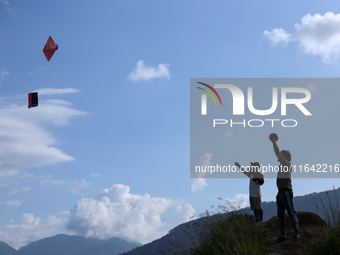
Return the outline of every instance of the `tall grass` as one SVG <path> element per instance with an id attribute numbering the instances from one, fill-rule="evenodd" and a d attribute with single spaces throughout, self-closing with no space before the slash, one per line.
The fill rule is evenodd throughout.
<path id="1" fill-rule="evenodd" d="M 340 215 L 339 200 L 338 200 L 334 186 L 333 185 L 333 190 L 334 196 L 332 199 L 328 191 L 326 191 L 327 198 L 325 202 L 320 198 L 319 198 L 317 203 L 315 203 L 316 208 L 318 213 L 324 220 L 329 228 L 335 228 L 339 226 L 340 226 Z"/>
<path id="2" fill-rule="evenodd" d="M 228 215 L 219 217 L 207 223 L 205 231 L 198 240 L 198 245 L 189 249 L 184 254 L 196 255 L 211 254 L 217 255 L 228 254 L 236 255 L 257 254 L 264 254 L 264 245 L 263 247 L 264 234 L 260 228 L 256 225 L 254 216 L 247 214 L 237 212 L 233 212 Z"/>
<path id="3" fill-rule="evenodd" d="M 171 253 L 171 254 L 196 255 L 229 255 L 245 255 L 249 254 L 256 255 L 260 255 L 265 254 L 264 242 L 265 234 L 263 230 L 256 224 L 254 216 L 245 213 L 239 210 L 228 201 L 227 201 L 225 206 L 218 206 L 218 212 L 212 212 L 206 211 L 201 217 L 196 226 L 198 228 L 194 231 L 190 229 L 191 237 L 191 243 Z"/>
<path id="4" fill-rule="evenodd" d="M 326 222 L 326 227 L 324 228 L 321 236 L 313 242 L 313 244 L 306 250 L 305 254 L 315 255 L 336 254 L 340 254 L 340 214 L 339 201 L 337 197 L 335 190 L 333 186 L 334 197 L 332 199 L 328 191 L 326 192 L 327 198 L 325 201 L 319 198 L 317 203 L 315 203 L 317 210 L 320 215 Z"/>

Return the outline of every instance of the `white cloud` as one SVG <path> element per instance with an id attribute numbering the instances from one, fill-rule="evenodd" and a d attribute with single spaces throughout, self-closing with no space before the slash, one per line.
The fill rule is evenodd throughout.
<path id="1" fill-rule="evenodd" d="M 7 71 L 3 70 L 2 72 L 1 70 L 0 77 L 0 86 L 1 84 L 1 83 L 6 77 L 7 76 L 10 74 L 9 71 Z"/>
<path id="2" fill-rule="evenodd" d="M 97 177 L 97 178 L 101 176 L 100 174 L 96 173 L 91 173 L 91 176 L 96 177 Z"/>
<path id="3" fill-rule="evenodd" d="M 67 102 L 66 102 L 62 100 L 48 100 L 46 101 L 41 103 L 37 108 L 31 109 L 32 113 L 34 110 L 34 116 L 36 121 L 40 121 L 57 126 L 62 126 L 67 125 L 69 124 L 69 120 L 74 117 L 77 116 L 85 115 L 85 113 L 67 106 Z M 59 104 L 56 102 L 60 102 Z"/>
<path id="4" fill-rule="evenodd" d="M 213 155 L 214 154 L 209 153 L 205 153 L 204 155 L 199 158 L 199 164 L 202 166 L 209 166 L 211 165 L 211 161 L 210 161 Z"/>
<path id="5" fill-rule="evenodd" d="M 33 216 L 35 215 L 28 213 L 24 213 L 26 214 L 22 214 L 21 220 L 22 224 L 17 224 L 11 219 L 10 224 L 0 227 L 0 240 L 6 243 L 16 249 L 26 245 L 29 243 L 46 237 L 55 235 L 61 233 L 61 230 L 65 223 L 67 219 L 58 218 L 53 215 L 48 217 L 46 220 L 42 220 L 38 217 Z"/>
<path id="6" fill-rule="evenodd" d="M 72 88 L 59 89 L 49 88 L 41 88 L 43 89 L 38 89 L 37 91 L 39 95 L 58 95 L 63 94 L 76 93 L 80 91 L 80 90 Z"/>
<path id="7" fill-rule="evenodd" d="M 180 201 L 176 201 L 168 198 L 152 197 L 148 194 L 140 195 L 131 194 L 129 187 L 122 184 L 115 184 L 109 189 L 105 189 L 94 198 L 83 198 L 73 208 L 67 225 L 67 229 L 88 237 L 93 237 L 103 239 L 107 239 L 113 237 L 119 237 L 126 240 L 147 243 L 166 234 L 168 230 L 176 226 L 181 223 L 188 221 L 195 211 L 191 205 Z"/>
<path id="8" fill-rule="evenodd" d="M 0 176 L 12 176 L 18 174 L 20 169 L 25 168 L 53 164 L 60 162 L 64 162 L 73 160 L 73 158 L 65 154 L 53 145 L 57 142 L 45 128 L 50 125 L 59 126 L 68 124 L 70 119 L 76 116 L 84 115 L 85 113 L 72 108 L 63 104 L 51 104 L 48 102 L 43 103 L 37 107 L 29 109 L 24 105 L 11 102 L 2 101 L 0 108 Z"/>
<path id="9" fill-rule="evenodd" d="M 319 14 L 312 15 L 308 14 L 301 19 L 301 24 L 295 24 L 297 39 L 306 54 L 320 55 L 325 63 L 329 63 L 333 61 L 338 59 L 340 51 L 340 14 L 335 15 L 335 14 L 331 12 L 327 12 L 323 17 Z"/>
<path id="10" fill-rule="evenodd" d="M 196 192 L 197 191 L 202 190 L 207 186 L 209 185 L 206 183 L 206 179 L 202 178 L 196 178 L 192 180 L 191 188 L 192 192 Z"/>
<path id="11" fill-rule="evenodd" d="M 169 66 L 168 64 L 159 64 L 157 68 L 153 67 L 146 66 L 143 60 L 141 60 L 137 62 L 137 64 L 136 68 L 132 71 L 130 73 L 127 79 L 137 82 L 141 80 L 147 81 L 154 78 L 165 78 L 170 79 L 170 75 Z"/>
<path id="12" fill-rule="evenodd" d="M 11 206 L 17 207 L 21 206 L 24 201 L 14 200 L 10 201 L 8 201 L 7 200 L 6 205 Z"/>
<path id="13" fill-rule="evenodd" d="M 199 190 L 203 190 L 208 184 L 206 183 L 206 179 L 204 178 L 205 174 L 204 172 L 199 172 L 201 173 L 197 173 L 198 178 L 193 178 L 192 182 L 191 187 L 192 192 L 195 192 Z M 210 159 L 211 159 L 213 155 L 210 153 L 205 153 L 204 155 L 199 158 L 199 165 L 202 166 L 207 166 L 211 165 Z"/>
<path id="14" fill-rule="evenodd" d="M 264 34 L 272 43 L 276 44 L 281 42 L 286 43 L 293 41 L 297 41 L 300 47 L 301 47 L 305 54 L 311 54 L 315 56 L 321 56 L 323 63 L 333 63 L 338 61 L 340 54 L 340 14 L 335 14 L 332 12 L 328 12 L 323 15 L 317 14 L 314 15 L 308 14 L 301 19 L 301 23 L 295 24 L 295 32 L 292 36 L 282 29 L 275 29 L 271 32 L 265 31 Z"/>
<path id="15" fill-rule="evenodd" d="M 291 37 L 293 36 L 282 29 L 281 28 L 279 29 L 274 29 L 270 32 L 266 30 L 264 32 L 264 36 L 266 36 L 270 42 L 274 45 L 276 45 L 282 43 L 283 45 L 287 45 L 287 43 L 291 41 Z"/>
<path id="16" fill-rule="evenodd" d="M 247 207 L 248 205 L 249 198 L 248 194 L 238 194 L 233 197 L 235 198 L 227 198 L 226 201 L 226 205 L 229 210 L 233 210 L 236 209 L 236 210 Z"/>

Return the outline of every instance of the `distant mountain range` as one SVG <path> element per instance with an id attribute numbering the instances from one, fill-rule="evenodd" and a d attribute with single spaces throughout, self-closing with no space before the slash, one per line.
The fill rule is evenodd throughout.
<path id="1" fill-rule="evenodd" d="M 132 243 L 116 237 L 110 239 L 106 241 L 78 236 L 71 236 L 62 234 L 42 239 L 31 243 L 17 250 L 16 250 L 5 243 L 0 241 L 0 255 L 89 255 L 115 255 L 119 254 L 130 255 L 161 255 L 160 248 L 164 251 L 174 251 L 176 246 L 185 246 L 192 242 L 190 237 L 197 234 L 199 228 L 208 218 L 200 218 L 180 225 L 169 231 L 167 235 L 150 243 L 144 245 L 136 243 Z M 340 188 L 336 190 L 328 192 L 328 197 L 326 192 L 314 193 L 303 196 L 294 197 L 294 206 L 297 211 L 302 211 L 318 213 L 315 204 L 316 202 L 320 207 L 320 200 L 327 201 L 329 196 L 330 200 L 340 199 Z M 276 215 L 276 202 L 263 202 L 262 205 L 264 213 L 264 220 L 266 221 Z M 244 211 L 252 213 L 249 208 L 245 208 Z"/>
<path id="2" fill-rule="evenodd" d="M 130 251 L 122 254 L 127 255 L 161 255 L 160 248 L 164 251 L 175 251 L 175 246 L 174 242 L 175 240 L 178 246 L 186 246 L 192 242 L 189 236 L 195 235 L 199 230 L 199 226 L 203 226 L 205 218 L 194 220 L 180 225 L 171 230 L 168 234 L 159 239 Z M 327 192 L 314 193 L 303 196 L 298 196 L 294 197 L 293 201 L 294 205 L 296 211 L 300 211 L 311 212 L 318 214 L 322 217 L 317 211 L 315 204 L 316 202 L 320 207 L 320 199 L 325 202 L 328 198 L 334 201 L 336 197 L 338 199 L 338 203 L 340 206 L 340 188 L 336 190 L 328 191 L 328 197 L 327 196 Z M 276 202 L 263 202 L 262 206 L 264 213 L 264 221 L 266 221 L 277 215 Z M 242 210 L 251 214 L 252 212 L 249 207 Z"/>
<path id="3" fill-rule="evenodd" d="M 92 238 L 88 238 L 79 236 L 73 236 L 61 234 L 55 236 L 42 239 L 31 243 L 17 250 L 14 249 L 5 243 L 0 241 L 0 255 L 69 255 L 114 255 L 129 251 L 143 244 L 131 243 L 119 238 L 114 237 L 106 241 L 101 240 Z"/>

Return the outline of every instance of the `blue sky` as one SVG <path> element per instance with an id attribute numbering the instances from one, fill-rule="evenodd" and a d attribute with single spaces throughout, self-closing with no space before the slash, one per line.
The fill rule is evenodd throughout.
<path id="1" fill-rule="evenodd" d="M 240 207 L 248 204 L 248 181 L 244 179 L 208 179 L 200 189 L 195 189 L 189 176 L 190 158 L 190 78 L 263 77 L 279 78 L 306 77 L 316 78 L 339 77 L 340 24 L 339 1 L 177 1 L 60 1 L 56 4 L 45 1 L 22 1 L 0 0 L 0 7 L 0 195 L 0 239 L 17 248 L 35 240 L 60 233 L 75 234 L 105 239 L 116 236 L 132 241 L 147 243 L 159 237 L 178 224 L 198 215 L 217 203 L 217 197 L 233 200 L 239 199 Z M 294 195 L 302 195 L 340 186 L 339 179 L 293 179 Z M 323 141 L 323 151 L 331 160 L 339 155 L 339 150 L 329 134 L 340 125 L 334 120 L 330 128 L 323 125 L 310 127 L 310 132 Z M 337 89 L 314 86 L 312 96 L 323 99 L 316 102 L 336 107 Z M 50 34 L 60 48 L 48 63 L 42 50 Z M 276 188 L 274 179 L 268 179 L 262 189 L 264 201 L 275 201 Z M 39 91 L 39 107 L 27 109 L 27 93 Z M 303 149 L 303 153 L 310 153 L 318 143 Z M 249 156 L 238 160 L 248 162 Z M 313 103 L 312 108 L 317 109 L 318 105 Z M 244 143 L 253 141 L 239 140 Z"/>

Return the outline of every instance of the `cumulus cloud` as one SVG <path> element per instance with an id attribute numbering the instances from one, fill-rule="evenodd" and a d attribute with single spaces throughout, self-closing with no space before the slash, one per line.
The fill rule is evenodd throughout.
<path id="1" fill-rule="evenodd" d="M 3 101 L 0 107 L 0 175 L 12 176 L 19 173 L 19 169 L 44 165 L 54 164 L 60 162 L 64 162 L 74 160 L 71 156 L 65 154 L 53 145 L 57 142 L 45 128 L 50 125 L 59 126 L 68 124 L 70 119 L 76 116 L 84 115 L 85 113 L 77 110 L 65 104 L 42 102 L 41 106 L 28 110 L 26 105 Z"/>
<path id="2" fill-rule="evenodd" d="M 327 12 L 324 16 L 317 14 L 313 16 L 308 14 L 302 18 L 302 24 L 295 24 L 297 38 L 306 54 L 320 55 L 322 57 L 323 61 L 327 63 L 338 59 L 340 50 L 340 14 L 335 14 L 331 12 Z"/>
<path id="3" fill-rule="evenodd" d="M 16 249 L 18 249 L 32 242 L 46 237 L 51 236 L 58 234 L 62 232 L 62 228 L 65 224 L 66 220 L 67 219 L 59 218 L 53 215 L 44 220 L 37 217 L 30 213 L 26 213 L 22 215 L 20 224 L 16 224 L 15 221 L 10 220 L 10 224 L 0 227 L 0 240 L 6 243 Z"/>
<path id="4" fill-rule="evenodd" d="M 137 62 L 137 64 L 136 68 L 132 71 L 130 73 L 127 79 L 137 82 L 142 80 L 147 81 L 154 78 L 165 78 L 170 79 L 170 75 L 169 66 L 168 64 L 159 64 L 157 68 L 153 67 L 146 66 L 143 60 L 141 60 Z"/>
<path id="5" fill-rule="evenodd" d="M 235 198 L 227 198 L 226 201 L 226 205 L 229 210 L 238 209 L 244 208 L 248 206 L 249 196 L 246 194 L 238 194 L 233 197 Z"/>
<path id="6" fill-rule="evenodd" d="M 295 33 L 291 35 L 282 29 L 275 29 L 271 32 L 265 30 L 264 35 L 274 44 L 282 43 L 286 44 L 293 41 L 297 42 L 305 54 L 310 54 L 321 57 L 324 63 L 333 63 L 338 61 L 340 54 L 340 14 L 335 14 L 332 12 L 328 12 L 323 15 L 317 14 L 314 15 L 308 14 L 301 19 L 301 23 L 295 24 Z"/>
<path id="7" fill-rule="evenodd" d="M 266 30 L 264 32 L 264 36 L 267 37 L 270 42 L 274 45 L 276 45 L 281 43 L 284 45 L 288 45 L 286 44 L 292 40 L 292 38 L 291 40 L 292 35 L 288 33 L 287 32 L 280 28 L 281 29 L 275 29 L 270 32 Z"/>
<path id="8" fill-rule="evenodd" d="M 203 166 L 207 166 L 211 165 L 211 161 L 210 161 L 213 155 L 214 154 L 209 153 L 205 153 L 204 155 L 200 157 L 199 162 L 200 165 Z"/>
<path id="9" fill-rule="evenodd" d="M 88 237 L 93 237 L 103 239 L 107 239 L 113 237 L 119 237 L 131 241 L 147 243 L 166 234 L 168 230 L 176 226 L 181 223 L 188 221 L 195 211 L 191 205 L 183 202 L 166 198 L 152 197 L 148 194 L 140 195 L 131 194 L 129 187 L 122 184 L 115 184 L 109 189 L 105 189 L 94 198 L 83 198 L 73 208 L 67 225 L 67 229 Z"/>
<path id="10" fill-rule="evenodd" d="M 200 172 L 202 173 L 198 173 L 198 178 L 193 178 L 191 186 L 192 192 L 195 192 L 199 190 L 203 190 L 208 185 L 205 178 L 203 178 L 205 174 L 204 172 Z M 207 166 L 211 165 L 210 159 L 211 159 L 213 155 L 210 153 L 205 153 L 205 155 L 201 156 L 199 160 L 199 165 L 205 167 L 203 166 Z"/>
<path id="11" fill-rule="evenodd" d="M 192 180 L 191 188 L 192 192 L 196 192 L 200 190 L 202 190 L 207 186 L 209 185 L 207 184 L 206 179 L 202 178 L 196 178 Z"/>

